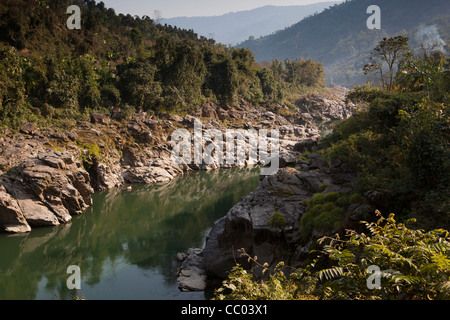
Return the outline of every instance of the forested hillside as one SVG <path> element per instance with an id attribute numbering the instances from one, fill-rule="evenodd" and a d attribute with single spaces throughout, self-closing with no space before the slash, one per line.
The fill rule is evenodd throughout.
<path id="1" fill-rule="evenodd" d="M 286 28 L 315 13 L 320 12 L 336 3 L 337 2 L 322 2 L 306 5 L 282 6 L 266 6 L 250 10 L 234 12 L 219 16 L 195 17 L 181 17 L 161 19 L 161 24 L 166 24 L 179 27 L 185 29 L 192 29 L 199 34 L 208 37 L 212 37 L 218 42 L 225 44 L 235 45 L 246 40 L 250 37 L 261 37 Z"/>
<path id="2" fill-rule="evenodd" d="M 215 293 L 216 299 L 296 300 L 448 300 L 450 296 L 450 240 L 448 231 L 450 226 L 450 59 L 440 51 L 429 52 L 423 56 L 415 56 L 408 50 L 408 38 L 398 36 L 382 40 L 373 50 L 372 63 L 377 66 L 380 58 L 386 64 L 396 65 L 396 71 L 386 78 L 384 73 L 376 72 L 383 85 L 383 89 L 360 85 L 347 94 L 347 99 L 359 103 L 355 113 L 347 119 L 335 123 L 333 132 L 322 140 L 313 159 L 320 155 L 323 161 L 312 164 L 314 171 L 338 174 L 354 174 L 348 189 L 343 190 L 327 183 L 315 190 L 311 198 L 302 202 L 306 209 L 299 219 L 299 240 L 290 247 L 297 247 L 293 256 L 301 252 L 310 252 L 297 262 L 286 254 L 283 261 L 273 261 L 271 266 L 264 260 L 262 251 L 254 259 L 249 249 L 244 248 L 242 262 L 238 262 L 223 284 Z M 281 211 L 274 213 L 271 219 L 274 228 L 281 229 L 288 224 Z M 285 181 L 286 186 L 296 184 L 286 172 L 278 181 Z M 380 271 L 377 288 L 373 284 L 371 274 L 376 269 Z M 301 166 L 290 172 L 296 177 L 305 174 L 305 167 Z M 263 270 L 264 279 L 255 279 L 255 271 Z M 249 272 L 245 261 L 251 262 L 252 268 Z"/>
<path id="3" fill-rule="evenodd" d="M 285 63 L 278 63 L 276 73 L 268 66 L 263 68 L 255 61 L 253 53 L 246 49 L 236 49 L 216 44 L 214 40 L 198 36 L 194 31 L 156 24 L 150 18 L 119 14 L 105 7 L 104 3 L 91 0 L 5 0 L 0 3 L 0 120 L 3 127 L 16 128 L 26 121 L 55 125 L 60 120 L 86 119 L 92 111 L 99 111 L 109 115 L 113 109 L 126 117 L 138 110 L 157 113 L 161 111 L 178 112 L 188 112 L 199 107 L 206 101 L 217 103 L 236 103 L 242 100 L 257 104 L 283 100 L 293 92 L 310 87 L 321 87 L 324 83 L 324 72 L 321 64 L 311 61 L 295 60 Z M 65 12 L 70 5 L 78 5 L 81 9 L 81 29 L 68 29 L 66 23 L 70 15 Z M 300 81 L 298 75 L 305 72 L 310 76 Z"/>
<path id="4" fill-rule="evenodd" d="M 305 19 L 285 30 L 280 31 L 272 35 L 244 42 L 240 46 L 254 50 L 257 61 L 270 61 L 275 58 L 282 60 L 286 58 L 309 58 L 322 62 L 325 66 L 328 82 L 349 86 L 364 83 L 367 79 L 361 71 L 370 55 L 370 51 L 380 41 L 384 38 L 398 34 L 411 38 L 411 45 L 418 47 L 425 41 L 439 42 L 439 35 L 448 46 L 450 33 L 449 24 L 450 6 L 448 1 L 442 0 L 423 1 L 419 0 L 380 0 L 376 1 L 364 0 L 351 0 L 325 10 L 321 13 Z M 381 10 L 381 30 L 368 30 L 366 23 L 370 15 L 365 12 L 370 5 L 378 5 Z M 422 32 L 421 26 L 435 26 L 436 32 Z"/>

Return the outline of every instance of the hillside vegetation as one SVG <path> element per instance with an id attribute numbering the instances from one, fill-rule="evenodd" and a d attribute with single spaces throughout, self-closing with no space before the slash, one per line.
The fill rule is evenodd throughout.
<path id="1" fill-rule="evenodd" d="M 138 110 L 156 113 L 163 111 L 187 113 L 207 102 L 231 104 L 244 100 L 254 104 L 260 104 L 283 101 L 293 92 L 323 87 L 324 83 L 323 65 L 310 60 L 279 64 L 276 75 L 271 68 L 262 68 L 256 63 L 253 53 L 246 49 L 238 49 L 215 44 L 214 40 L 198 36 L 194 31 L 156 24 L 150 18 L 119 14 L 92 0 L 79 1 L 55 0 L 4 0 L 0 5 L 0 126 L 16 129 L 25 121 L 54 126 L 67 121 L 86 119 L 92 111 L 102 112 L 108 115 L 114 110 L 119 111 L 125 119 Z M 81 29 L 69 30 L 66 26 L 68 6 L 76 4 L 81 8 Z M 300 81 L 298 76 L 303 73 L 310 75 L 309 79 Z"/>
<path id="2" fill-rule="evenodd" d="M 270 61 L 275 58 L 282 60 L 286 58 L 309 58 L 322 62 L 325 67 L 328 83 L 333 83 L 351 87 L 356 84 L 364 84 L 367 80 L 362 71 L 362 67 L 366 64 L 372 49 L 384 38 L 400 34 L 410 38 L 412 45 L 419 49 L 424 42 L 433 43 L 441 40 L 448 46 L 450 38 L 449 18 L 450 8 L 448 1 L 442 0 L 423 1 L 419 0 L 381 0 L 377 1 L 363 0 L 350 0 L 331 7 L 318 14 L 313 15 L 286 29 L 271 35 L 246 41 L 238 46 L 253 49 L 257 61 Z M 370 15 L 365 12 L 370 5 L 378 5 L 381 10 L 381 30 L 368 30 L 366 23 Z M 431 32 L 422 30 L 425 26 L 434 26 L 435 30 Z"/>
<path id="3" fill-rule="evenodd" d="M 356 175 L 350 194 L 328 193 L 317 193 L 305 204 L 306 212 L 300 218 L 300 234 L 304 239 L 298 241 L 314 241 L 314 233 L 320 234 L 316 249 L 309 252 L 310 262 L 297 269 L 286 267 L 282 261 L 275 270 L 269 270 L 265 261 L 257 262 L 256 258 L 246 255 L 267 273 L 265 280 L 257 280 L 251 272 L 237 265 L 215 295 L 219 299 L 314 299 L 399 300 L 450 299 L 450 239 L 449 235 L 450 223 L 450 62 L 448 57 L 439 52 L 428 53 L 424 58 L 407 53 L 408 38 L 389 38 L 381 41 L 377 47 L 391 50 L 401 47 L 405 52 L 402 59 L 394 64 L 398 71 L 392 76 L 392 81 L 382 89 L 367 86 L 357 87 L 348 94 L 347 99 L 359 102 L 360 107 L 353 116 L 336 124 L 332 133 L 322 140 L 318 152 L 329 164 Z M 369 204 L 377 206 L 376 214 L 363 210 L 346 220 L 343 215 Z M 356 217 L 366 220 L 349 222 Z M 397 48 L 390 47 L 395 42 Z"/>

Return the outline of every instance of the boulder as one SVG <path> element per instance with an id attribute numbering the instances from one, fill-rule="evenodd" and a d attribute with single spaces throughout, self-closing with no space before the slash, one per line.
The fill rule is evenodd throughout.
<path id="1" fill-rule="evenodd" d="M 218 121 L 219 119 L 219 117 L 215 109 L 212 105 L 208 104 L 207 104 L 203 106 L 202 111 L 202 117 L 212 119 L 210 120 Z"/>
<path id="2" fill-rule="evenodd" d="M 27 222 L 18 203 L 6 190 L 4 186 L 0 186 L 0 230 L 5 232 L 16 233 L 22 233 L 31 231 L 31 228 Z"/>
<path id="3" fill-rule="evenodd" d="M 26 134 L 32 135 L 36 133 L 38 129 L 32 124 L 31 124 L 27 122 L 20 127 L 20 132 Z"/>
<path id="4" fill-rule="evenodd" d="M 333 180 L 331 176 L 325 173 L 318 171 L 307 171 L 303 172 L 300 172 L 295 175 L 299 180 L 303 189 L 307 190 L 311 192 L 315 193 L 319 191 L 322 185 L 327 185 L 329 186 L 333 184 Z"/>
<path id="5" fill-rule="evenodd" d="M 197 118 L 191 115 L 186 115 L 183 119 L 183 123 L 189 127 L 194 127 L 194 123 L 196 122 L 200 122 L 201 121 Z"/>
<path id="6" fill-rule="evenodd" d="M 319 155 L 311 154 L 307 156 L 312 163 L 316 161 L 317 165 L 305 165 L 302 171 L 290 167 L 282 168 L 274 175 L 261 178 L 261 182 L 257 189 L 249 195 L 245 197 L 228 212 L 226 216 L 216 221 L 207 237 L 203 253 L 205 267 L 210 275 L 218 278 L 225 279 L 230 270 L 238 263 L 245 269 L 254 271 L 255 275 L 260 278 L 264 277 L 259 266 L 248 260 L 248 256 L 241 256 L 240 248 L 252 257 L 258 256 L 258 262 L 262 264 L 267 262 L 271 268 L 281 261 L 285 261 L 289 265 L 295 267 L 300 266 L 306 254 L 315 243 L 315 237 L 321 234 L 315 230 L 311 239 L 302 240 L 299 230 L 300 220 L 305 211 L 304 201 L 310 199 L 315 193 L 323 191 L 323 186 L 326 186 L 325 193 L 333 192 L 346 193 L 350 191 L 347 185 L 355 175 L 344 173 L 334 172 L 332 177 L 329 169 L 318 164 L 321 160 Z M 276 211 L 286 219 L 285 225 L 275 227 L 270 224 L 271 218 Z M 289 153 L 285 152 L 280 163 L 287 164 L 294 162 L 297 154 L 292 152 L 292 158 L 288 157 Z M 294 252 L 287 262 L 285 252 Z M 296 252 L 293 248 L 297 248 Z"/>
<path id="7" fill-rule="evenodd" d="M 94 165 L 94 168 L 91 174 L 92 182 L 96 190 L 103 191 L 111 189 L 117 187 L 119 187 L 124 184 L 123 178 L 121 174 L 122 169 L 119 162 L 115 162 L 108 165 L 102 162 Z"/>
<path id="8" fill-rule="evenodd" d="M 18 230 L 29 231 L 29 227 L 54 226 L 71 221 L 71 216 L 83 213 L 92 203 L 91 195 L 94 191 L 91 186 L 89 174 L 81 167 L 81 163 L 77 163 L 70 153 L 48 150 L 46 154 L 26 160 L 3 175 L 0 183 L 1 189 L 0 218 L 0 227 L 7 231 Z"/>
<path id="9" fill-rule="evenodd" d="M 91 116 L 91 122 L 95 124 L 108 125 L 110 124 L 110 118 L 103 114 L 97 113 L 92 113 Z"/>
<path id="10" fill-rule="evenodd" d="M 222 108 L 218 108 L 217 112 L 219 120 L 224 120 L 230 117 L 229 112 L 225 109 L 221 107 Z"/>
<path id="11" fill-rule="evenodd" d="M 125 183 L 130 184 L 148 184 L 163 183 L 172 181 L 175 178 L 163 168 L 159 167 L 139 167 L 135 168 L 131 168 L 124 172 L 122 176 Z"/>
<path id="12" fill-rule="evenodd" d="M 312 152 L 318 149 L 318 141 L 315 139 L 305 139 L 295 144 L 293 150 L 301 153 L 308 152 Z"/>
<path id="13" fill-rule="evenodd" d="M 304 207 L 300 204 L 303 200 L 311 198 L 312 194 L 297 187 L 301 183 L 296 176 L 282 169 L 280 174 L 265 177 L 255 191 L 243 199 L 228 212 L 226 216 L 216 222 L 207 237 L 203 253 L 205 267 L 210 275 L 224 279 L 230 270 L 238 263 L 247 269 L 254 267 L 257 275 L 262 276 L 261 271 L 257 266 L 248 261 L 248 257 L 241 255 L 240 249 L 244 249 L 250 256 L 257 256 L 259 261 L 266 262 L 270 265 L 279 261 L 288 248 L 299 239 L 298 231 L 300 218 L 304 211 Z M 282 227 L 271 227 L 270 220 L 275 211 L 280 213 L 286 218 L 286 225 Z"/>
<path id="14" fill-rule="evenodd" d="M 203 259 L 203 254 L 202 249 L 188 249 L 187 254 L 181 253 L 177 254 L 177 258 L 182 261 L 182 264 L 178 270 L 177 275 L 178 276 L 177 280 L 179 284 L 178 286 L 180 290 L 184 292 L 197 291 L 203 291 L 206 289 L 207 281 L 207 274 Z"/>

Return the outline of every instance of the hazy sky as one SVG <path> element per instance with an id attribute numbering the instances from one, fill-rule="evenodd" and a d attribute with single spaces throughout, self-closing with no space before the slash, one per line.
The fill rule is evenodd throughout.
<path id="1" fill-rule="evenodd" d="M 154 11 L 157 10 L 161 12 L 162 18 L 166 18 L 182 16 L 203 16 L 218 15 L 233 12 L 252 9 L 268 5 L 277 5 L 281 6 L 292 5 L 301 5 L 322 2 L 326 0 L 102 0 L 107 8 L 113 7 L 117 13 L 121 13 L 142 16 L 147 15 L 154 19 Z M 99 0 L 95 2 L 101 2 Z"/>

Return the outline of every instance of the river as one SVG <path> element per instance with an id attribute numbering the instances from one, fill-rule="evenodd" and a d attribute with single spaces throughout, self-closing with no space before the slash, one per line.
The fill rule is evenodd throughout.
<path id="1" fill-rule="evenodd" d="M 86 212 L 73 218 L 70 223 L 59 227 L 34 229 L 26 235 L 14 235 L 0 234 L 0 299 L 37 300 L 85 298 L 89 300 L 178 300 L 197 300 L 206 298 L 204 293 L 181 293 L 176 280 L 176 271 L 179 265 L 176 254 L 192 247 L 203 247 L 206 236 L 215 221 L 225 215 L 232 206 L 255 189 L 259 183 L 259 169 L 235 169 L 193 173 L 176 179 L 169 184 L 148 186 L 133 186 L 130 192 L 126 188 L 93 194 L 94 205 Z M 81 291 L 69 290 L 65 282 L 72 275 L 67 273 L 67 268 L 72 265 L 79 266 L 81 275 Z"/>

